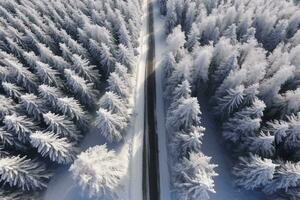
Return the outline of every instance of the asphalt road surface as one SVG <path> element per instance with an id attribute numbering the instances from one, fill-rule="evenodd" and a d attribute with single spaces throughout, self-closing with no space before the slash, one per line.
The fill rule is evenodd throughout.
<path id="1" fill-rule="evenodd" d="M 156 119 L 155 106 L 156 96 L 155 73 L 154 67 L 155 65 L 155 39 L 154 35 L 153 12 L 153 5 L 152 0 L 147 0 L 148 12 L 147 29 L 148 33 L 148 50 L 147 54 L 146 67 L 145 100 L 145 126 L 144 134 L 145 132 L 144 143 L 144 167 L 143 165 L 144 173 L 143 177 L 144 191 L 144 199 L 151 200 L 160 200 L 159 189 L 159 178 L 158 149 L 158 145 L 156 127 Z"/>

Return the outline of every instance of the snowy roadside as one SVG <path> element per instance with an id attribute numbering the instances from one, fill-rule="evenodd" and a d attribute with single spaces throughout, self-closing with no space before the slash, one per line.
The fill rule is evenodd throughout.
<path id="1" fill-rule="evenodd" d="M 140 43 L 138 64 L 136 74 L 136 80 L 134 98 L 134 103 L 133 116 L 131 127 L 128 136 L 125 140 L 127 140 L 129 156 L 128 167 L 128 200 L 139 200 L 143 199 L 143 184 L 142 180 L 143 174 L 143 147 L 144 125 L 144 110 L 145 108 L 144 103 L 145 97 L 144 99 L 145 70 L 147 55 L 148 47 L 147 36 L 148 38 L 147 29 L 147 0 L 143 0 L 142 11 L 143 14 L 142 19 L 142 23 L 143 23 L 139 41 Z"/>
<path id="2" fill-rule="evenodd" d="M 163 95 L 162 68 L 160 67 L 160 63 L 166 51 L 166 46 L 164 30 L 164 20 L 163 20 L 159 10 L 159 5 L 157 0 L 152 0 L 153 5 L 154 27 L 155 34 L 156 60 L 155 68 L 156 84 L 156 120 L 157 124 L 156 125 L 158 137 L 159 158 L 160 190 L 160 200 L 171 200 L 170 179 L 169 167 L 168 166 L 167 140 L 165 124 L 165 112 Z"/>

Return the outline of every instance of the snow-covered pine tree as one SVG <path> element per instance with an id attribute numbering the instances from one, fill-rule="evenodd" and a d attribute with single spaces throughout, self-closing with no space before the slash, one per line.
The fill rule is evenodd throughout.
<path id="1" fill-rule="evenodd" d="M 212 75 L 211 79 L 212 77 L 213 87 L 212 85 L 213 90 L 221 85 L 224 80 L 229 74 L 231 71 L 236 69 L 239 68 L 238 63 L 237 56 L 233 51 L 233 55 L 228 58 L 225 62 L 221 63 L 221 65 L 217 67 L 217 68 Z"/>
<path id="2" fill-rule="evenodd" d="M 164 56 L 162 61 L 161 61 L 160 65 L 163 70 L 163 74 L 164 80 L 167 80 L 171 75 L 175 69 L 176 62 L 173 53 L 169 52 L 168 54 Z"/>
<path id="3" fill-rule="evenodd" d="M 169 110 L 167 118 L 167 122 L 166 122 L 168 129 L 171 129 L 175 131 L 180 130 L 188 131 L 192 126 L 196 126 L 200 124 L 200 117 L 201 113 L 199 104 L 198 103 L 197 98 L 191 97 L 184 99 L 183 98 L 178 100 L 179 102 L 177 107 L 171 110 Z"/>
<path id="4" fill-rule="evenodd" d="M 129 88 L 129 90 L 132 86 L 132 83 L 131 76 L 128 72 L 128 69 L 123 65 L 117 62 L 116 61 L 115 67 L 115 71 L 113 71 L 119 75 L 119 76 Z"/>
<path id="5" fill-rule="evenodd" d="M 248 148 L 252 153 L 257 154 L 265 158 L 269 158 L 274 156 L 275 152 L 275 137 L 273 134 L 272 136 L 270 132 L 261 132 L 258 136 L 250 137 L 246 139 L 246 148 Z"/>
<path id="6" fill-rule="evenodd" d="M 300 111 L 300 100 L 299 102 L 300 96 L 300 88 L 295 89 L 297 90 L 290 90 L 281 95 L 280 95 L 278 99 L 274 101 L 274 107 L 278 109 L 280 113 L 281 116 L 295 114 Z"/>
<path id="7" fill-rule="evenodd" d="M 231 141 L 235 143 L 238 143 L 238 141 L 244 141 L 249 137 L 255 137 L 260 128 L 261 122 L 261 118 L 263 115 L 263 111 L 265 107 L 265 105 L 262 101 L 258 100 L 256 100 L 251 106 L 247 107 L 246 107 L 240 111 L 237 112 L 226 121 L 223 125 L 223 135 L 226 139 Z"/>
<path id="8" fill-rule="evenodd" d="M 187 40 L 184 46 L 189 52 L 192 52 L 197 45 L 198 47 L 199 38 L 200 38 L 199 36 L 200 32 L 198 27 L 196 23 L 194 22 L 191 27 L 191 30 L 188 32 L 187 36 Z"/>
<path id="9" fill-rule="evenodd" d="M 57 76 L 58 76 L 58 71 L 55 70 L 51 68 L 50 67 L 48 64 L 38 61 L 36 61 L 36 65 L 35 68 L 37 76 L 38 76 L 42 83 L 49 85 L 58 86 L 59 86 L 60 81 Z"/>
<path id="10" fill-rule="evenodd" d="M 227 90 L 225 95 L 224 96 L 217 99 L 216 102 L 217 105 L 214 108 L 214 113 L 218 116 L 226 117 L 233 113 L 238 108 L 242 105 L 244 98 L 244 89 L 245 89 L 243 85 L 240 85 L 235 88 L 231 88 Z"/>
<path id="11" fill-rule="evenodd" d="M 284 143 L 286 148 L 289 149 L 295 149 L 299 148 L 300 137 L 299 135 L 300 131 L 299 126 L 300 128 L 300 112 L 299 112 L 295 115 L 296 114 L 291 114 L 293 115 L 287 117 L 288 121 L 289 129 L 287 130 L 287 134 L 285 138 L 284 139 Z"/>
<path id="12" fill-rule="evenodd" d="M 84 28 L 86 35 L 87 33 L 88 39 L 91 38 L 99 43 L 99 44 L 104 43 L 109 46 L 111 46 L 113 42 L 114 38 L 112 36 L 111 32 L 106 28 L 102 26 L 95 25 L 89 24 L 86 23 Z"/>
<path id="13" fill-rule="evenodd" d="M 210 75 L 212 75 L 212 72 L 230 57 L 230 55 L 232 55 L 233 54 L 231 53 L 236 51 L 236 47 L 231 44 L 229 39 L 224 37 L 221 37 L 218 42 L 215 46 L 213 50 L 213 53 L 211 63 Z"/>
<path id="14" fill-rule="evenodd" d="M 119 44 L 116 53 L 115 57 L 117 62 L 121 63 L 122 64 L 127 67 L 130 72 L 134 72 L 133 71 L 135 68 L 135 59 L 134 55 L 133 50 L 127 47 L 122 44 Z"/>
<path id="15" fill-rule="evenodd" d="M 95 92 L 92 87 L 93 87 L 93 83 L 86 83 L 88 82 L 76 74 L 75 73 L 74 71 L 67 69 L 65 69 L 64 72 L 65 76 L 67 80 L 67 83 L 70 88 L 70 89 L 81 102 L 87 106 L 90 107 L 94 105 L 94 101 Z"/>
<path id="16" fill-rule="evenodd" d="M 181 155 L 185 156 L 189 155 L 190 152 L 201 152 L 202 138 L 204 134 L 203 133 L 205 129 L 201 126 L 197 126 L 199 127 L 193 127 L 187 132 L 182 131 L 176 132 L 172 135 L 172 143 L 170 144 L 173 156 L 174 155 Z"/>
<path id="17" fill-rule="evenodd" d="M 194 56 L 193 66 L 192 73 L 192 79 L 194 84 L 198 89 L 201 85 L 201 83 L 207 83 L 209 76 L 209 70 L 213 54 L 213 49 L 214 49 L 212 45 L 206 45 L 208 46 L 203 46 L 199 48 L 194 48 L 193 52 Z"/>
<path id="18" fill-rule="evenodd" d="M 6 187 L 1 187 L 0 190 L 0 199 L 5 200 L 39 200 L 40 193 L 38 192 L 29 192 L 16 190 L 10 189 L 4 188 Z"/>
<path id="19" fill-rule="evenodd" d="M 95 83 L 99 81 L 100 79 L 100 77 L 98 71 L 96 70 L 95 69 L 96 66 L 90 64 L 88 60 L 77 54 L 73 54 L 71 58 L 72 62 L 71 68 L 80 76 L 84 78 L 86 80 L 91 83 Z"/>
<path id="20" fill-rule="evenodd" d="M 23 190 L 40 190 L 46 188 L 46 183 L 51 176 L 46 170 L 45 166 L 41 163 L 37 161 L 29 159 L 25 157 L 17 156 L 8 156 L 0 158 L 0 179 L 3 183 L 8 185 L 12 187 L 17 187 Z"/>
<path id="21" fill-rule="evenodd" d="M 73 143 L 69 142 L 67 138 L 61 137 L 59 137 L 52 132 L 47 132 L 36 131 L 36 132 L 30 135 L 30 142 L 33 147 L 37 148 L 38 152 L 44 157 L 49 157 L 50 159 L 51 160 L 60 164 L 68 164 L 72 162 L 75 158 L 76 152 L 76 148 L 75 148 Z"/>
<path id="22" fill-rule="evenodd" d="M 126 83 L 124 79 L 125 78 L 120 77 L 120 75 L 118 73 L 114 72 L 112 72 L 109 77 L 107 81 L 108 82 L 108 86 L 107 89 L 112 92 L 116 93 L 118 95 L 123 99 L 127 101 L 130 94 L 129 87 Z"/>
<path id="23" fill-rule="evenodd" d="M 49 103 L 52 107 L 56 108 L 58 99 L 59 97 L 63 96 L 63 94 L 58 88 L 49 86 L 42 84 L 44 85 L 40 85 L 38 89 L 39 93 L 39 94 L 43 100 Z"/>
<path id="24" fill-rule="evenodd" d="M 8 98 L 2 95 L 0 95 L 0 120 L 2 121 L 6 115 L 12 115 L 15 110 L 15 104 L 11 98 Z"/>
<path id="25" fill-rule="evenodd" d="M 6 94 L 7 95 L 12 98 L 16 100 L 18 100 L 23 93 L 24 92 L 22 88 L 12 83 L 8 82 L 2 82 L 2 86 Z"/>
<path id="26" fill-rule="evenodd" d="M 26 117 L 27 116 L 18 116 L 15 114 L 11 114 L 13 115 L 6 115 L 3 121 L 4 125 L 4 129 L 15 134 L 19 141 L 20 141 L 24 143 L 28 141 L 29 141 L 29 136 L 33 133 L 31 132 L 35 129 L 36 125 L 31 119 Z"/>
<path id="27" fill-rule="evenodd" d="M 121 44 L 122 44 L 127 47 L 127 48 L 132 49 L 132 45 L 130 36 L 128 35 L 130 34 L 126 27 L 124 20 L 119 24 L 119 27 L 117 31 L 118 38 L 118 42 Z"/>
<path id="28" fill-rule="evenodd" d="M 269 193 L 273 193 L 280 190 L 284 190 L 286 191 L 290 188 L 295 188 L 299 187 L 300 181 L 300 177 L 299 173 L 300 169 L 300 163 L 298 162 L 294 163 L 290 161 L 286 161 L 285 163 L 280 163 L 280 166 L 276 170 L 273 178 L 271 182 L 264 187 L 264 192 Z"/>
<path id="29" fill-rule="evenodd" d="M 234 167 L 233 172 L 233 174 L 237 177 L 236 184 L 248 190 L 253 190 L 257 188 L 266 186 L 266 185 L 270 184 L 274 176 L 275 171 L 278 164 L 273 163 L 271 159 L 264 159 L 255 154 L 251 154 L 247 157 L 240 157 L 238 164 Z"/>
<path id="30" fill-rule="evenodd" d="M 177 61 L 181 58 L 184 50 L 184 44 L 186 43 L 185 34 L 182 30 L 181 25 L 178 25 L 178 26 L 174 28 L 170 34 L 168 36 L 166 40 L 168 50 L 173 53 L 174 56 Z"/>
<path id="31" fill-rule="evenodd" d="M 197 153 L 191 152 L 188 158 L 184 157 L 180 162 L 180 163 L 176 165 L 174 170 L 178 174 L 173 185 L 177 194 L 179 200 L 189 199 L 194 200 L 198 199 L 203 200 L 209 200 L 209 193 L 215 193 L 214 186 L 214 182 L 213 177 L 219 175 L 213 169 L 218 166 L 210 163 L 211 158 L 206 156 L 201 153 Z"/>
<path id="32" fill-rule="evenodd" d="M 183 98 L 187 99 L 187 98 L 191 97 L 191 88 L 190 83 L 186 80 L 184 80 L 181 84 L 177 84 L 179 85 L 174 89 L 172 97 L 173 101 L 174 99 L 175 101 L 180 99 Z"/>
<path id="33" fill-rule="evenodd" d="M 63 43 L 59 43 L 60 50 L 62 51 L 62 56 L 66 61 L 71 62 L 71 58 L 73 53 L 71 51 L 67 46 L 67 45 Z"/>
<path id="34" fill-rule="evenodd" d="M 100 45 L 98 52 L 99 51 L 100 62 L 104 71 L 107 74 L 111 73 L 114 69 L 115 59 L 111 51 L 110 47 L 105 44 L 106 43 L 101 43 L 101 47 Z"/>
<path id="35" fill-rule="evenodd" d="M 293 77 L 295 67 L 291 65 L 286 65 L 288 66 L 282 66 L 273 76 L 268 79 L 263 80 L 263 81 L 260 85 L 259 91 L 259 95 L 264 101 L 268 106 L 271 105 L 276 98 L 278 98 L 278 94 L 283 84 L 287 81 Z"/>
<path id="36" fill-rule="evenodd" d="M 109 92 L 105 92 L 105 93 L 101 98 L 99 103 L 100 107 L 107 110 L 113 112 L 111 113 L 117 114 L 123 116 L 127 118 L 128 116 L 128 110 L 124 101 L 117 95 L 113 92 L 107 91 Z"/>
<path id="37" fill-rule="evenodd" d="M 282 19 L 278 21 L 276 25 L 269 33 L 264 39 L 263 43 L 266 50 L 270 51 L 274 50 L 279 43 L 286 38 L 286 30 L 288 25 L 288 21 L 286 19 Z"/>
<path id="38" fill-rule="evenodd" d="M 121 180 L 126 173 L 123 163 L 122 159 L 113 151 L 109 151 L 105 145 L 92 147 L 78 155 L 78 157 L 75 161 L 71 166 L 69 170 L 72 174 L 74 180 L 86 191 L 90 198 L 120 199 L 121 195 L 120 191 L 122 186 Z"/>
<path id="39" fill-rule="evenodd" d="M 37 78 L 36 75 L 31 72 L 24 66 L 14 57 L 11 55 L 5 54 L 7 53 L 0 52 L 1 64 L 8 67 L 9 71 L 9 79 L 13 79 L 11 80 L 21 85 L 25 88 L 30 92 L 34 92 L 36 89 L 37 88 L 36 83 Z"/>
<path id="40" fill-rule="evenodd" d="M 79 132 L 73 122 L 64 117 L 64 116 L 48 112 L 49 113 L 44 113 L 43 116 L 45 122 L 48 127 L 47 127 L 46 131 L 54 132 L 56 134 L 63 137 L 67 137 L 68 139 L 78 141 L 78 140 L 81 136 L 80 131 Z"/>
<path id="41" fill-rule="evenodd" d="M 278 144 L 284 141 L 284 139 L 287 135 L 287 131 L 289 130 L 289 126 L 288 122 L 281 120 L 271 120 L 273 121 L 269 121 L 265 124 L 267 124 L 267 130 L 271 132 L 275 137 L 275 141 L 277 145 Z"/>
<path id="42" fill-rule="evenodd" d="M 42 115 L 44 111 L 43 101 L 36 96 L 32 93 L 28 94 L 29 93 L 22 95 L 20 98 L 20 104 L 21 106 L 29 116 L 31 116 L 38 121 L 41 121 L 42 117 Z"/>
<path id="43" fill-rule="evenodd" d="M 62 98 L 58 98 L 57 101 L 57 108 L 62 114 L 67 116 L 79 123 L 80 127 L 81 127 L 86 130 L 88 128 L 87 126 L 89 122 L 89 120 L 87 114 L 84 109 L 79 103 L 78 101 L 73 98 L 69 97 L 66 97 Z"/>
<path id="44" fill-rule="evenodd" d="M 127 126 L 126 118 L 118 114 L 115 114 L 110 111 L 106 110 L 107 109 L 100 108 L 97 112 L 97 117 L 94 123 L 95 123 L 95 125 L 99 131 L 101 135 L 103 135 L 107 140 L 111 142 L 116 141 L 120 141 L 123 137 L 122 133 L 123 129 Z"/>
<path id="45" fill-rule="evenodd" d="M 47 47 L 43 44 L 39 44 L 41 43 L 37 44 L 38 49 L 40 56 L 41 61 L 47 63 L 52 67 L 60 72 L 61 72 L 66 68 L 70 68 L 70 64 L 67 62 L 61 57 L 56 55 Z"/>
<path id="46" fill-rule="evenodd" d="M 192 62 L 192 58 L 188 55 L 187 55 L 183 57 L 183 59 L 178 63 L 177 63 L 170 77 L 167 77 L 165 91 L 165 95 L 167 99 L 172 99 L 172 95 L 175 88 L 185 80 L 186 80 L 190 81 L 191 77 L 191 69 L 193 64 Z"/>
<path id="47" fill-rule="evenodd" d="M 6 147 L 7 146 L 14 146 L 12 145 L 18 146 L 16 145 L 17 143 L 17 142 L 14 137 L 13 134 L 7 131 L 2 127 L 0 129 L 0 146 Z"/>
<path id="48" fill-rule="evenodd" d="M 80 127 L 84 129 L 87 128 L 88 122 L 89 124 L 89 119 L 86 112 L 83 107 L 82 107 L 78 101 L 71 97 L 64 97 L 62 98 L 58 98 L 57 101 L 57 108 L 62 114 L 67 116 L 76 121 L 80 126 Z"/>
<path id="49" fill-rule="evenodd" d="M 166 1 L 166 6 L 167 10 L 166 17 L 166 33 L 167 35 L 172 32 L 172 31 L 177 24 L 177 20 L 178 21 L 175 9 L 176 9 L 175 6 L 175 1 Z"/>

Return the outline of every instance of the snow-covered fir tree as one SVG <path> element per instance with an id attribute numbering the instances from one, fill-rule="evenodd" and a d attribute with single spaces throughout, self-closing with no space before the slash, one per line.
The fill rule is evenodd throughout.
<path id="1" fill-rule="evenodd" d="M 12 115 L 14 113 L 15 109 L 15 104 L 11 98 L 8 98 L 2 95 L 0 95 L 0 102 L 1 100 L 0 107 L 1 105 L 0 110 L 0 120 L 3 120 L 6 115 Z"/>
<path id="2" fill-rule="evenodd" d="M 198 199 L 205 200 L 209 199 L 209 193 L 215 193 L 213 177 L 219 175 L 213 169 L 217 166 L 210 163 L 211 158 L 206 156 L 201 153 L 197 153 L 191 152 L 188 158 L 183 158 L 178 165 L 175 166 L 175 170 L 178 174 L 177 178 L 173 184 L 176 192 L 178 196 L 176 198 L 180 200 L 189 199 Z"/>
<path id="3" fill-rule="evenodd" d="M 128 117 L 128 110 L 125 103 L 118 95 L 113 92 L 108 91 L 108 92 L 105 93 L 100 100 L 99 104 L 101 108 L 105 109 L 112 112 L 125 117 Z"/>
<path id="4" fill-rule="evenodd" d="M 251 189 L 252 190 L 259 187 L 263 187 L 271 183 L 272 179 L 274 178 L 274 174 L 277 166 L 279 165 L 275 163 L 273 163 L 271 159 L 264 159 L 255 154 L 251 154 L 247 157 L 242 157 L 239 159 L 239 163 L 235 166 L 233 170 L 233 174 L 237 177 L 236 184 L 247 189 Z"/>
<path id="5" fill-rule="evenodd" d="M 63 116 L 49 112 L 44 114 L 43 115 L 44 120 L 48 127 L 47 126 L 47 131 L 53 132 L 61 136 L 69 138 L 71 140 L 78 140 L 81 136 L 80 132 L 74 124 L 74 123 Z"/>
<path id="6" fill-rule="evenodd" d="M 32 160 L 25 157 L 15 156 L 9 156 L 5 157 L 0 157 L 0 176 L 3 183 L 8 185 L 12 187 L 17 187 L 23 190 L 40 190 L 46 188 L 46 184 L 51 175 L 44 171 L 47 170 L 43 164 L 37 161 Z"/>
<path id="7" fill-rule="evenodd" d="M 20 97 L 23 93 L 23 89 L 20 87 L 12 83 L 8 82 L 2 82 L 2 86 L 6 94 L 10 97 L 14 99 L 19 99 Z"/>
<path id="8" fill-rule="evenodd" d="M 75 159 L 76 149 L 72 143 L 68 142 L 68 138 L 59 137 L 52 132 L 44 132 L 38 131 L 30 135 L 30 143 L 31 143 L 33 147 L 37 148 L 38 152 L 43 156 L 45 157 L 49 157 L 52 161 L 59 163 L 67 164 L 72 162 Z"/>
<path id="9" fill-rule="evenodd" d="M 43 113 L 44 108 L 43 107 L 43 103 L 38 97 L 33 94 L 25 94 L 21 96 L 20 97 L 20 104 L 21 106 L 25 111 L 28 115 L 33 116 L 33 118 L 39 121 L 40 121 Z"/>
<path id="10" fill-rule="evenodd" d="M 27 142 L 29 141 L 29 137 L 32 132 L 36 127 L 36 124 L 30 119 L 25 116 L 18 116 L 15 114 L 11 114 L 13 115 L 6 115 L 3 121 L 5 130 L 13 132 L 17 137 L 19 141 L 23 142 Z"/>
<path id="11" fill-rule="evenodd" d="M 300 167 L 300 163 L 293 163 L 290 161 L 285 162 L 287 163 L 281 163 L 280 167 L 275 171 L 274 177 L 270 183 L 264 187 L 264 191 L 268 193 L 273 193 L 279 190 L 283 190 L 287 191 L 289 187 L 290 188 L 294 188 L 299 187 L 299 177 L 300 179 L 299 173 Z"/>
<path id="12" fill-rule="evenodd" d="M 123 138 L 122 129 L 126 127 L 127 123 L 126 118 L 122 116 L 118 113 L 115 114 L 103 108 L 100 108 L 97 112 L 97 117 L 94 123 L 101 135 L 103 135 L 107 140 L 111 142 L 114 141 L 119 141 Z"/>
<path id="13" fill-rule="evenodd" d="M 88 106 L 94 105 L 94 98 L 95 92 L 92 87 L 93 87 L 93 83 L 89 83 L 83 78 L 77 75 L 74 71 L 67 69 L 65 69 L 64 72 L 65 75 L 67 80 L 67 84 L 78 99 L 79 100 L 84 104 Z"/>
<path id="14" fill-rule="evenodd" d="M 124 79 L 120 77 L 120 75 L 115 72 L 112 72 L 109 77 L 108 80 L 108 85 L 107 89 L 110 91 L 115 93 L 124 99 L 127 99 L 129 96 L 129 87 L 126 83 Z"/>
<path id="15" fill-rule="evenodd" d="M 125 171 L 124 164 L 121 158 L 113 151 L 107 149 L 106 145 L 91 147 L 87 150 L 78 155 L 78 157 L 72 165 L 69 170 L 70 170 L 74 179 L 82 188 L 88 195 L 91 198 L 117 199 L 121 198 L 122 183 L 121 180 L 125 175 Z"/>
<path id="16" fill-rule="evenodd" d="M 89 120 L 87 116 L 87 114 L 83 107 L 80 105 L 78 101 L 73 98 L 69 97 L 64 97 L 62 98 L 58 98 L 57 101 L 57 108 L 62 114 L 67 116 L 79 123 L 83 128 L 86 128 Z"/>
<path id="17" fill-rule="evenodd" d="M 167 118 L 167 127 L 172 127 L 172 129 L 177 130 L 187 130 L 194 125 L 195 126 L 199 124 L 200 122 L 200 115 L 201 113 L 199 105 L 197 99 L 193 97 L 190 97 L 185 99 L 183 98 L 179 99 L 178 107 L 174 108 L 174 110 L 170 110 L 170 111 Z"/>

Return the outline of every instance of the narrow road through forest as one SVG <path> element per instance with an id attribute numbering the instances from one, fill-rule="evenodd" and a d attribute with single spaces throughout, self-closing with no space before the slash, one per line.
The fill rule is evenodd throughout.
<path id="1" fill-rule="evenodd" d="M 148 24 L 148 48 L 146 64 L 145 98 L 145 126 L 144 135 L 145 133 L 144 142 L 144 187 L 147 188 L 143 199 L 160 200 L 159 189 L 159 175 L 158 146 L 158 142 L 156 128 L 156 114 L 155 110 L 156 98 L 156 93 L 155 70 L 155 36 L 153 20 L 153 4 L 152 0 L 147 0 Z"/>

